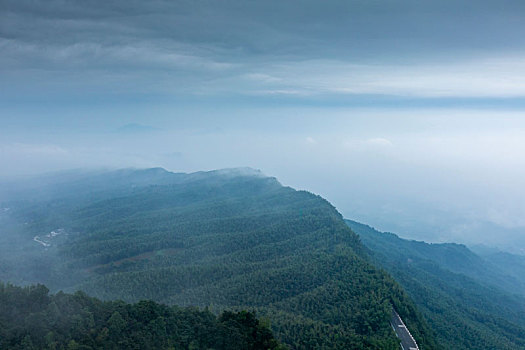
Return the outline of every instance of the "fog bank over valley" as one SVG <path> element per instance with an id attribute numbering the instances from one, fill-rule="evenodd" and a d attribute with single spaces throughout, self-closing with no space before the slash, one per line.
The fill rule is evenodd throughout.
<path id="1" fill-rule="evenodd" d="M 0 179 L 19 179 L 25 176 L 68 169 L 139 168 L 162 167 L 178 173 L 236 167 L 254 167 L 292 187 L 312 191 L 330 200 L 344 216 L 405 237 L 435 242 L 456 242 L 491 245 L 523 254 L 525 243 L 525 77 L 524 1 L 404 1 L 381 3 L 374 1 L 318 1 L 294 2 L 210 1 L 203 5 L 185 1 L 121 2 L 5 1 L 0 6 Z"/>

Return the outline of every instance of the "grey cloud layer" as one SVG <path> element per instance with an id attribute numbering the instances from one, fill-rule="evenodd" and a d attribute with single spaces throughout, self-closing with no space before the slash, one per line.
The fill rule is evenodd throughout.
<path id="1" fill-rule="evenodd" d="M 4 78 L 0 88 L 14 95 L 13 87 L 19 86 L 25 93 L 35 93 L 52 85 L 58 93 L 80 90 L 93 90 L 102 93 L 127 92 L 273 95 L 295 96 L 317 94 L 369 94 L 413 96 L 524 97 L 525 89 L 520 83 L 525 73 L 521 64 L 517 71 L 512 63 L 523 61 L 525 44 L 524 3 L 520 1 L 283 1 L 15 1 L 2 0 L 0 16 L 0 73 Z M 473 56 L 483 59 L 471 62 Z"/>
<path id="2" fill-rule="evenodd" d="M 521 1 L 450 1 L 445 0 L 401 1 L 168 1 L 47 1 L 43 2 L 27 1 L 9 1 L 3 0 L 3 37 L 69 43 L 81 40 L 94 40 L 109 43 L 127 38 L 151 39 L 166 39 L 197 44 L 209 44 L 230 49 L 241 49 L 245 52 L 274 54 L 305 51 L 309 55 L 324 55 L 308 50 L 314 47 L 329 48 L 331 52 L 350 53 L 375 49 L 386 44 L 387 49 L 409 47 L 413 45 L 435 48 L 517 46 L 524 43 L 521 19 L 525 6 Z"/>

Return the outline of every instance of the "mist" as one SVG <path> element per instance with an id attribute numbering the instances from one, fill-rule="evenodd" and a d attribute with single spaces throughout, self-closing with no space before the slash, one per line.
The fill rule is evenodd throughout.
<path id="1" fill-rule="evenodd" d="M 277 13 L 270 3 L 228 1 L 201 6 L 186 2 L 130 2 L 125 9 L 116 2 L 90 2 L 91 6 L 59 1 L 36 4 L 24 1 L 3 1 L 0 24 L 0 178 L 6 181 L 42 173 L 70 169 L 163 167 L 171 171 L 184 172 L 248 166 L 278 178 L 283 184 L 316 193 L 331 201 L 344 216 L 405 237 L 429 241 L 485 244 L 520 253 L 525 250 L 525 105 L 524 26 L 518 15 L 524 8 L 520 1 L 482 1 L 474 5 L 437 1 L 387 3 L 351 1 L 346 4 L 334 1 L 281 4 Z"/>

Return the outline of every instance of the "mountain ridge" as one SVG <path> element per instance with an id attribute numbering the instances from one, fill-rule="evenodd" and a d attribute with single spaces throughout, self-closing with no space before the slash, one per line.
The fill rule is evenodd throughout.
<path id="1" fill-rule="evenodd" d="M 462 349 L 522 349 L 525 344 L 525 298 L 518 294 L 520 284 L 511 278 L 494 277 L 493 266 L 487 262 L 477 266 L 483 259 L 473 253 L 464 245 L 452 244 L 433 244 L 402 239 L 395 234 L 379 232 L 367 225 L 346 219 L 347 224 L 357 233 L 377 264 L 386 269 L 407 291 L 433 329 L 439 342 L 447 348 Z M 503 281 L 508 282 L 502 286 L 499 282 Z"/>
<path id="2" fill-rule="evenodd" d="M 389 275 L 373 266 L 357 237 L 345 224 L 341 215 L 328 201 L 307 191 L 298 191 L 281 185 L 275 178 L 263 176 L 257 171 L 243 169 L 170 175 L 159 169 L 146 172 L 138 172 L 134 181 L 119 181 L 111 186 L 115 179 L 126 178 L 130 172 L 112 173 L 103 181 L 82 181 L 57 194 L 51 201 L 47 199 L 13 203 L 10 217 L 20 223 L 20 234 L 29 238 L 61 227 L 64 239 L 45 248 L 29 240 L 38 251 L 37 267 L 52 289 L 83 290 L 104 300 L 117 299 L 133 302 L 143 299 L 184 306 L 208 306 L 218 309 L 255 309 L 258 314 L 272 320 L 273 330 L 279 339 L 293 349 L 346 348 L 396 349 L 399 343 L 389 324 L 392 305 L 398 310 L 418 342 L 430 349 L 439 349 L 430 330 L 402 289 Z M 157 183 L 142 184 L 150 175 Z"/>

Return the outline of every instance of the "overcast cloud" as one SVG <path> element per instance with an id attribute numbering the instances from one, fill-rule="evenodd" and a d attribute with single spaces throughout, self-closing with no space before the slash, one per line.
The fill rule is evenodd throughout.
<path id="1" fill-rule="evenodd" d="M 2 88 L 7 95 L 17 97 L 19 92 L 41 96 L 43 88 L 55 98 L 73 93 L 103 95 L 143 93 L 164 94 L 239 94 L 308 96 L 323 94 L 372 94 L 417 97 L 502 97 L 523 98 L 525 93 L 525 36 L 522 16 L 525 6 L 521 1 L 202 1 L 2 1 L 0 35 Z"/>
<path id="2" fill-rule="evenodd" d="M 278 178 L 285 184 L 319 193 L 334 203 L 345 216 L 411 237 L 435 241 L 481 242 L 525 250 L 525 68 L 525 2 L 516 0 L 320 1 L 48 1 L 0 0 L 0 178 L 75 167 L 162 166 L 177 172 L 250 165 Z"/>

